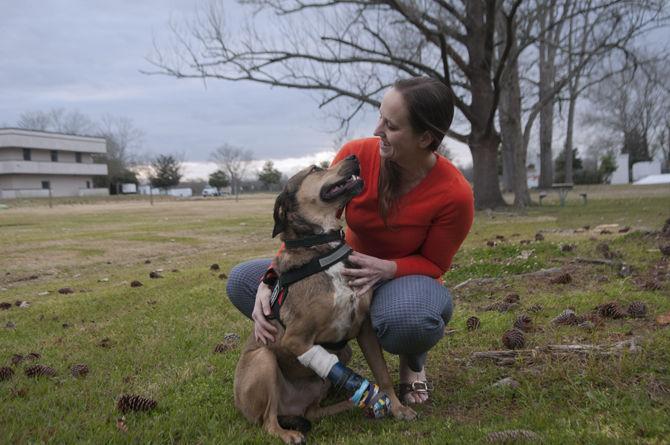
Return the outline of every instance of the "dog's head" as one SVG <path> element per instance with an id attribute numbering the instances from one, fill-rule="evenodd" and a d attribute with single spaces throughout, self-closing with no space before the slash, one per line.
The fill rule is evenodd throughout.
<path id="1" fill-rule="evenodd" d="M 360 171 L 359 162 L 355 156 L 350 156 L 330 168 L 325 169 L 315 166 L 308 167 L 290 178 L 284 189 L 276 199 L 274 210 L 274 220 L 275 224 L 272 236 L 282 233 L 282 239 L 289 239 L 318 234 L 341 229 L 341 224 L 338 218 L 339 211 L 355 196 L 362 192 L 363 186 L 363 180 L 359 177 Z"/>

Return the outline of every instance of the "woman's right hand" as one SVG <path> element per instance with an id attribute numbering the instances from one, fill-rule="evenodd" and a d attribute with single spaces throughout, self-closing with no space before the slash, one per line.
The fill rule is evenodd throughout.
<path id="1" fill-rule="evenodd" d="M 252 318 L 254 322 L 254 336 L 257 341 L 267 346 L 267 341 L 274 342 L 277 329 L 266 317 L 271 314 L 270 300 L 271 292 L 272 292 L 268 285 L 261 282 L 257 291 L 254 308 L 252 314 Z"/>

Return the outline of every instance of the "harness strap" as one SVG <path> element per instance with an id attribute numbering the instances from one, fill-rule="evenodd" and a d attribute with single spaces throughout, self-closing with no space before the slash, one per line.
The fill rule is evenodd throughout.
<path id="1" fill-rule="evenodd" d="M 344 233 L 342 229 L 338 231 L 334 231 L 323 234 L 313 235 L 298 239 L 292 240 L 285 240 L 284 243 L 286 248 L 306 247 L 311 247 L 317 245 L 328 243 L 334 241 L 344 241 Z"/>
<path id="2" fill-rule="evenodd" d="M 284 326 L 279 316 L 280 309 L 288 295 L 289 289 L 289 285 L 321 271 L 328 269 L 331 266 L 347 258 L 353 250 L 350 246 L 343 242 L 334 250 L 311 260 L 310 262 L 296 269 L 287 271 L 281 274 L 274 285 L 270 300 L 272 314 L 269 318 L 276 319 L 283 326 Z M 330 344 L 327 346 L 339 346 L 341 342 L 334 344 Z"/>

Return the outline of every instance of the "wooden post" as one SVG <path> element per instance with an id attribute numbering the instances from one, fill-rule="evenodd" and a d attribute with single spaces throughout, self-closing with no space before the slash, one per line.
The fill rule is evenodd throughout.
<path id="1" fill-rule="evenodd" d="M 50 186 L 49 187 L 48 191 L 49 201 L 49 208 L 51 208 L 53 207 L 52 200 L 52 190 Z"/>

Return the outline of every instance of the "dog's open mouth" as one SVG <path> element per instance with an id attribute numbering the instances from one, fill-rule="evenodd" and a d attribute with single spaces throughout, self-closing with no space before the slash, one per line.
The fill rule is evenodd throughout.
<path id="1" fill-rule="evenodd" d="M 329 184 L 322 188 L 320 195 L 322 200 L 328 202 L 346 194 L 352 197 L 360 193 L 363 187 L 363 179 L 353 173 L 352 175 L 333 184 Z"/>

